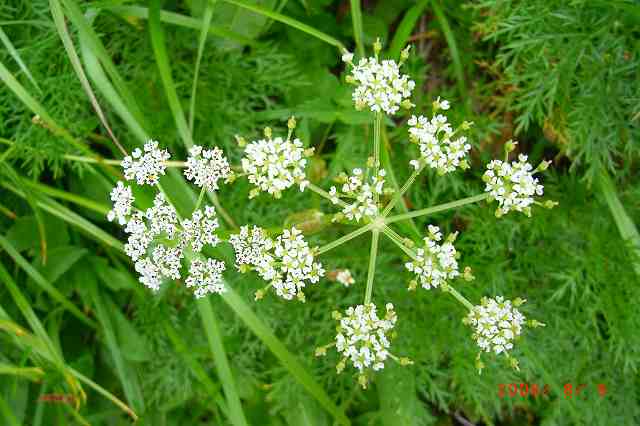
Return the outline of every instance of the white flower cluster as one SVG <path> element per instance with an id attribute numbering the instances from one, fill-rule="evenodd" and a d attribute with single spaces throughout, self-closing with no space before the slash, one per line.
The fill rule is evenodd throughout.
<path id="1" fill-rule="evenodd" d="M 272 265 L 275 261 L 271 253 L 275 244 L 273 240 L 267 236 L 262 228 L 254 226 L 249 233 L 249 227 L 245 225 L 241 227 L 239 234 L 230 235 L 229 242 L 234 248 L 236 260 L 235 264 L 238 270 L 243 272 L 247 266 L 255 268 L 260 276 L 274 276 Z"/>
<path id="2" fill-rule="evenodd" d="M 341 189 L 340 196 L 335 186 L 331 187 L 329 193 L 334 204 L 338 203 L 341 197 L 348 199 L 347 205 L 343 208 L 342 213 L 349 219 L 358 222 L 364 217 L 375 217 L 378 212 L 378 207 L 375 202 L 374 197 L 374 193 L 381 195 L 383 191 L 386 173 L 384 169 L 380 169 L 377 175 L 371 176 L 370 183 L 367 183 L 362 169 L 354 168 L 351 176 L 343 176 L 344 182 Z"/>
<path id="3" fill-rule="evenodd" d="M 144 211 L 137 211 L 131 215 L 127 222 L 127 216 L 130 212 L 133 199 L 127 205 L 128 211 L 124 206 L 130 191 L 123 189 L 123 183 L 119 182 L 112 192 L 115 203 L 113 217 L 118 217 L 122 224 L 126 224 L 124 231 L 129 235 L 124 252 L 135 262 L 135 269 L 140 275 L 139 279 L 141 283 L 155 291 L 159 290 L 162 281 L 166 279 L 176 280 L 181 278 L 182 261 L 185 256 L 185 249 L 190 247 L 193 252 L 200 252 L 205 244 L 216 246 L 220 240 L 214 231 L 219 227 L 213 206 L 207 206 L 203 210 L 196 210 L 190 219 L 179 221 L 177 213 L 161 192 L 156 194 L 153 206 Z M 224 290 L 221 273 L 224 269 L 224 263 L 209 258 L 206 262 L 197 259 L 192 261 L 188 277 L 186 283 L 187 287 L 195 287 L 195 297 L 201 297 L 209 293 L 219 293 Z"/>
<path id="4" fill-rule="evenodd" d="M 465 157 L 471 148 L 465 136 L 455 137 L 458 130 L 453 130 L 446 116 L 442 114 L 436 114 L 430 120 L 423 116 L 412 116 L 408 123 L 410 127 L 409 136 L 411 141 L 418 144 L 421 159 L 409 161 L 411 165 L 417 170 L 425 165 L 437 170 L 441 174 L 452 172 L 458 167 L 466 167 Z M 437 105 L 444 110 L 449 108 L 448 102 L 438 100 Z"/>
<path id="5" fill-rule="evenodd" d="M 127 180 L 135 180 L 139 186 L 144 184 L 155 185 L 159 182 L 159 177 L 165 174 L 166 162 L 171 157 L 167 150 L 159 149 L 157 141 L 149 140 L 144 145 L 144 152 L 138 148 L 131 152 L 131 156 L 124 157 L 122 164 L 124 171 L 124 175 Z"/>
<path id="6" fill-rule="evenodd" d="M 216 246 L 220 241 L 219 237 L 215 233 L 219 225 L 215 210 L 212 206 L 205 206 L 204 213 L 200 209 L 193 212 L 191 219 L 186 219 L 181 222 L 182 230 L 179 243 L 183 248 L 190 245 L 193 251 L 199 253 L 205 244 L 212 246 Z"/>
<path id="7" fill-rule="evenodd" d="M 513 348 L 513 342 L 516 337 L 521 334 L 522 328 L 525 322 L 525 317 L 513 306 L 516 304 L 499 296 L 494 299 L 485 297 L 481 299 L 481 304 L 474 306 L 465 319 L 465 323 L 473 327 L 474 331 L 473 337 L 482 351 L 487 352 L 493 352 L 497 354 L 504 353 Z"/>
<path id="8" fill-rule="evenodd" d="M 209 191 L 215 191 L 219 188 L 218 184 L 218 180 L 223 179 L 228 179 L 231 175 L 231 168 L 221 149 L 217 147 L 209 150 L 203 148 L 195 144 L 189 151 L 190 156 L 187 160 L 187 167 L 184 172 L 185 175 L 188 180 L 193 180 L 197 186 L 205 188 Z"/>
<path id="9" fill-rule="evenodd" d="M 306 178 L 304 170 L 307 162 L 302 142 L 297 138 L 293 140 L 278 137 L 274 139 L 262 139 L 248 144 L 245 149 L 245 156 L 241 161 L 243 171 L 247 174 L 249 182 L 256 186 L 257 190 L 252 192 L 249 196 L 255 196 L 260 191 L 264 191 L 279 197 L 282 191 L 296 184 L 299 185 L 300 190 L 304 191 L 309 182 Z"/>
<path id="10" fill-rule="evenodd" d="M 487 170 L 482 177 L 486 184 L 485 191 L 488 192 L 493 199 L 497 200 L 499 204 L 498 213 L 505 214 L 512 210 L 523 212 L 528 215 L 530 214 L 530 207 L 534 202 L 534 195 L 543 196 L 543 186 L 538 183 L 538 179 L 533 177 L 532 167 L 527 161 L 527 155 L 520 154 L 517 160 L 510 163 L 497 160 L 491 161 L 487 166 Z"/>
<path id="11" fill-rule="evenodd" d="M 374 112 L 384 112 L 390 115 L 395 114 L 403 103 L 407 103 L 416 82 L 409 79 L 409 75 L 401 75 L 399 64 L 392 60 L 382 60 L 380 63 L 377 57 L 361 58 L 357 65 L 352 62 L 353 54 L 346 52 L 341 59 L 353 67 L 347 81 L 357 85 L 352 95 L 357 110 L 367 107 Z"/>
<path id="12" fill-rule="evenodd" d="M 220 294 L 227 290 L 222 279 L 222 274 L 225 270 L 225 266 L 224 262 L 207 257 L 206 261 L 199 259 L 194 259 L 191 263 L 189 270 L 189 275 L 185 282 L 187 287 L 195 287 L 194 293 L 197 299 L 203 297 L 210 293 Z"/>
<path id="13" fill-rule="evenodd" d="M 230 241 L 236 251 L 236 264 L 239 269 L 244 265 L 252 266 L 263 279 L 270 282 L 268 287 L 273 287 L 277 295 L 287 300 L 291 300 L 295 297 L 304 302 L 304 294 L 302 289 L 306 286 L 306 282 L 317 283 L 325 272 L 321 264 L 314 261 L 314 255 L 308 244 L 304 239 L 301 231 L 294 227 L 285 230 L 274 242 L 268 238 L 260 228 L 254 227 L 250 235 L 246 226 L 241 229 L 241 233 L 231 236 Z M 260 291 L 255 297 L 260 298 Z"/>
<path id="14" fill-rule="evenodd" d="M 114 187 L 110 194 L 110 197 L 113 202 L 113 209 L 108 212 L 107 218 L 110 222 L 117 218 L 119 224 L 122 225 L 126 224 L 127 218 L 131 213 L 132 207 L 134 200 L 132 193 L 131 187 L 125 185 L 120 181 L 118 181 L 116 187 Z"/>
<path id="15" fill-rule="evenodd" d="M 337 272 L 336 277 L 336 281 L 342 284 L 346 287 L 348 287 L 353 284 L 355 283 L 355 281 L 350 271 L 351 270 L 345 269 Z"/>
<path id="16" fill-rule="evenodd" d="M 437 244 L 442 238 L 442 234 L 437 226 L 429 225 L 428 228 L 429 235 L 424 238 L 424 247 L 416 250 L 416 259 L 405 264 L 406 269 L 414 273 L 418 276 L 421 286 L 426 289 L 435 288 L 446 282 L 459 276 L 458 265 L 456 258 L 457 253 L 452 241 L 455 237 L 455 234 L 451 234 L 443 244 Z"/>
<path id="17" fill-rule="evenodd" d="M 345 358 L 350 360 L 354 367 L 362 373 L 366 369 L 371 368 L 376 371 L 384 368 L 384 362 L 389 356 L 390 334 L 397 320 L 397 316 L 391 303 L 386 303 L 386 313 L 383 319 L 378 317 L 376 307 L 373 303 L 347 308 L 345 318 L 338 314 L 339 324 L 336 337 L 336 349 Z M 338 367 L 339 373 L 344 367 L 344 363 L 340 363 Z"/>

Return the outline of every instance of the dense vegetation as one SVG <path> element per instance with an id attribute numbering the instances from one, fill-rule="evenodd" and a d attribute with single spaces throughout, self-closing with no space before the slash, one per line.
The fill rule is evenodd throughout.
<path id="1" fill-rule="evenodd" d="M 640 124 L 640 6 L 631 0 L 486 0 L 464 4 L 440 1 L 222 0 L 79 2 L 75 0 L 10 0 L 0 5 L 0 322 L 0 419 L 2 424 L 130 424 L 132 417 L 147 425 L 236 424 L 327 424 L 438 425 L 457 424 L 632 425 L 640 423 L 640 316 L 638 312 L 640 263 L 640 182 L 638 171 Z M 397 228 L 417 241 L 416 231 L 435 223 L 447 233 L 459 231 L 456 247 L 465 265 L 471 265 L 476 280 L 459 284 L 475 304 L 482 296 L 503 294 L 527 298 L 523 313 L 546 323 L 546 327 L 526 331 L 515 347 L 520 372 L 488 357 L 481 376 L 474 365 L 477 349 L 462 319 L 465 309 L 439 290 L 407 292 L 406 257 L 389 240 L 380 239 L 374 299 L 393 301 L 399 320 L 393 345 L 415 362 L 409 366 L 387 365 L 364 391 L 350 371 L 336 375 L 336 354 L 316 359 L 314 349 L 336 338 L 332 312 L 362 302 L 370 242 L 361 236 L 322 257 L 327 271 L 349 268 L 357 282 L 348 289 L 328 279 L 308 290 L 306 303 L 286 302 L 272 295 L 256 302 L 253 295 L 263 284 L 255 274 L 224 274 L 233 295 L 196 301 L 182 285 L 168 285 L 155 295 L 141 285 L 121 246 L 126 237 L 119 226 L 106 220 L 110 191 L 122 172 L 116 164 L 92 159 L 122 159 L 114 138 L 129 152 L 153 136 L 178 159 L 186 159 L 189 142 L 220 147 L 234 164 L 243 155 L 234 135 L 254 141 L 266 126 L 285 134 L 289 116 L 297 116 L 297 136 L 315 152 L 306 171 L 312 183 L 328 188 L 337 176 L 365 163 L 370 153 L 372 115 L 354 111 L 340 48 L 369 53 L 377 36 L 385 42 L 384 56 L 396 58 L 407 43 L 414 47 L 403 70 L 417 82 L 413 100 L 418 110 L 427 111 L 438 96 L 451 101 L 451 121 L 473 121 L 469 170 L 445 175 L 424 173 L 405 196 L 406 206 L 422 208 L 480 193 L 485 163 L 501 155 L 507 140 L 518 139 L 517 152 L 527 154 L 533 163 L 554 160 L 542 178 L 546 196 L 560 203 L 555 209 L 535 209 L 532 218 L 513 213 L 497 219 L 493 207 L 477 205 L 420 218 Z M 268 229 L 298 224 L 313 245 L 323 245 L 348 232 L 347 226 L 329 221 L 332 205 L 315 194 L 286 191 L 278 201 L 264 194 L 249 200 L 250 184 L 242 179 L 217 194 L 230 219 L 220 222 L 228 234 L 236 224 L 257 224 Z M 384 163 L 393 166 L 388 181 L 398 188 L 410 174 L 409 161 L 415 153 L 407 141 L 407 113 L 388 119 L 382 137 Z M 197 198 L 178 173 L 169 173 L 164 184 L 177 194 L 177 203 L 188 212 Z M 508 384 L 529 384 L 528 396 L 514 395 Z M 150 206 L 153 194 L 141 191 L 138 198 Z M 231 249 L 219 253 L 234 262 Z"/>

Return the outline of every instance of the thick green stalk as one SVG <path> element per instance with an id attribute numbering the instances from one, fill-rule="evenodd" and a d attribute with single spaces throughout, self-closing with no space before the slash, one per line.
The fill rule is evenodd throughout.
<path id="1" fill-rule="evenodd" d="M 374 127 L 374 169 L 375 177 L 377 178 L 379 172 L 380 166 L 380 145 L 382 122 L 383 117 L 382 112 L 376 112 L 375 116 Z M 375 204 L 377 205 L 379 201 L 379 194 L 374 190 L 374 196 Z"/>
<path id="2" fill-rule="evenodd" d="M 377 229 L 372 230 L 372 239 L 369 262 L 365 294 L 364 303 L 365 305 L 371 303 L 373 289 L 373 285 L 375 274 L 377 255 L 378 250 L 379 234 L 380 231 Z"/>
<path id="3" fill-rule="evenodd" d="M 365 55 L 365 52 L 363 38 L 363 31 L 362 14 L 360 0 L 350 0 L 351 11 L 351 15 L 355 41 L 358 54 L 362 59 Z"/>
<path id="4" fill-rule="evenodd" d="M 371 230 L 375 226 L 371 223 L 355 230 L 350 233 L 343 236 L 334 241 L 323 246 L 318 249 L 317 255 L 323 254 L 356 237 Z"/>
<path id="5" fill-rule="evenodd" d="M 480 194 L 475 196 L 469 197 L 459 200 L 453 202 L 445 203 L 436 206 L 418 210 L 390 217 L 384 220 L 387 224 L 412 218 L 431 214 L 448 210 L 481 201 L 489 198 L 489 194 Z"/>

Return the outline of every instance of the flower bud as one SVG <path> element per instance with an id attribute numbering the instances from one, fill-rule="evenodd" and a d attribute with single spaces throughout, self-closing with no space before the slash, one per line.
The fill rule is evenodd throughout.
<path id="1" fill-rule="evenodd" d="M 551 209 L 555 207 L 560 204 L 556 201 L 550 200 L 546 200 L 543 204 L 544 208 L 549 209 Z"/>
<path id="2" fill-rule="evenodd" d="M 417 287 L 417 283 L 418 284 L 416 280 L 411 280 L 409 283 L 408 290 L 411 291 L 415 291 Z"/>
<path id="3" fill-rule="evenodd" d="M 247 142 L 246 141 L 242 136 L 236 135 L 235 134 L 235 138 L 237 143 L 239 147 L 243 147 L 246 146 Z"/>
<path id="4" fill-rule="evenodd" d="M 255 292 L 255 300 L 257 301 L 263 299 L 265 294 L 264 290 L 260 289 Z"/>
<path id="5" fill-rule="evenodd" d="M 534 172 L 542 172 L 546 171 L 551 163 L 551 161 L 547 161 L 543 160 L 537 167 Z"/>
<path id="6" fill-rule="evenodd" d="M 379 54 L 382 49 L 382 44 L 379 37 L 378 37 L 374 43 L 373 46 L 374 52 L 376 56 Z"/>
<path id="7" fill-rule="evenodd" d="M 507 153 L 509 153 L 515 150 L 517 143 L 516 141 L 510 140 L 508 141 L 507 141 L 504 147 L 504 148 Z"/>
<path id="8" fill-rule="evenodd" d="M 526 303 L 526 299 L 523 299 L 519 297 L 518 297 L 513 300 L 513 305 L 516 307 L 518 307 Z"/>
<path id="9" fill-rule="evenodd" d="M 468 266 L 464 268 L 463 277 L 468 282 L 475 280 L 475 276 L 472 273 L 472 271 L 470 267 Z"/>
<path id="10" fill-rule="evenodd" d="M 288 128 L 288 129 L 292 130 L 296 128 L 297 123 L 295 117 L 293 116 L 291 116 L 288 120 L 287 124 Z"/>
<path id="11" fill-rule="evenodd" d="M 406 61 L 409 57 L 409 54 L 411 49 L 411 45 L 407 45 L 402 51 L 400 56 L 401 62 L 402 62 Z"/>
<path id="12" fill-rule="evenodd" d="M 269 127 L 265 127 L 264 132 L 264 136 L 269 140 L 271 140 L 272 136 L 272 129 Z"/>
<path id="13" fill-rule="evenodd" d="M 326 346 L 320 346 L 322 347 L 317 347 L 315 350 L 315 356 L 318 357 L 324 356 L 327 354 L 327 350 Z"/>
<path id="14" fill-rule="evenodd" d="M 399 360 L 400 365 L 402 366 L 413 365 L 414 363 L 412 360 L 407 357 L 401 357 Z"/>

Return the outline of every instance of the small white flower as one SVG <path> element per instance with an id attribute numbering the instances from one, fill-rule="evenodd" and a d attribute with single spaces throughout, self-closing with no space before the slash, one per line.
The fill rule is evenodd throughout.
<path id="1" fill-rule="evenodd" d="M 210 258 L 205 261 L 198 259 L 194 259 L 191 263 L 189 270 L 189 275 L 185 282 L 187 287 L 195 287 L 194 293 L 197 299 L 212 293 L 220 294 L 226 291 L 222 276 L 222 272 L 226 269 L 224 262 Z"/>
<path id="2" fill-rule="evenodd" d="M 158 244 L 152 251 L 152 255 L 151 257 L 159 272 L 164 277 L 175 280 L 180 279 L 181 260 L 183 257 L 183 250 L 179 247 L 168 247 L 162 244 Z"/>
<path id="3" fill-rule="evenodd" d="M 483 352 L 505 353 L 513 348 L 513 342 L 515 338 L 521 334 L 522 327 L 525 323 L 525 317 L 515 308 L 510 300 L 504 300 L 503 296 L 499 296 L 494 299 L 483 297 L 480 305 L 474 306 L 473 310 L 469 312 L 464 322 L 472 327 L 474 332 L 473 337 L 480 348 Z"/>
<path id="4" fill-rule="evenodd" d="M 437 170 L 442 174 L 448 173 L 453 171 L 457 168 L 465 165 L 464 160 L 471 147 L 465 136 L 454 137 L 458 130 L 454 131 L 448 122 L 446 116 L 438 114 L 430 120 L 423 116 L 412 116 L 408 123 L 410 127 L 409 132 L 409 136 L 411 141 L 418 144 L 420 152 L 420 159 L 410 161 L 410 163 L 417 171 L 423 164 Z M 448 109 L 449 105 L 447 101 L 440 101 L 439 97 L 437 102 L 440 109 Z"/>
<path id="5" fill-rule="evenodd" d="M 140 274 L 139 281 L 144 285 L 154 291 L 158 291 L 161 283 L 161 275 L 158 267 L 149 258 L 145 258 L 140 260 L 135 263 L 135 270 Z"/>
<path id="6" fill-rule="evenodd" d="M 309 183 L 306 178 L 304 170 L 307 162 L 302 142 L 297 138 L 292 141 L 278 137 L 274 139 L 264 139 L 252 142 L 246 146 L 245 155 L 241 162 L 243 170 L 247 175 L 249 182 L 256 186 L 258 191 L 264 191 L 279 197 L 282 191 L 297 184 L 302 192 Z"/>
<path id="7" fill-rule="evenodd" d="M 163 193 L 160 192 L 156 194 L 153 207 L 149 208 L 144 212 L 144 216 L 148 222 L 150 234 L 154 238 L 163 234 L 165 234 L 169 239 L 173 239 L 178 229 L 178 218 L 177 213 L 173 206 L 167 202 Z"/>
<path id="8" fill-rule="evenodd" d="M 443 238 L 438 226 L 428 225 L 429 235 L 424 238 L 424 247 L 416 249 L 416 259 L 405 264 L 406 269 L 417 275 L 422 287 L 426 289 L 435 288 L 459 276 L 458 265 L 456 258 L 457 253 L 455 248 L 452 243 L 452 238 L 448 238 L 443 244 L 437 244 Z"/>
<path id="9" fill-rule="evenodd" d="M 160 176 L 165 174 L 166 162 L 170 157 L 168 151 L 159 149 L 157 141 L 150 140 L 144 144 L 144 152 L 137 147 L 130 156 L 126 156 L 121 163 L 124 170 L 124 175 L 127 180 L 136 180 L 138 185 L 142 185 L 146 184 L 153 185 L 157 184 Z"/>
<path id="10" fill-rule="evenodd" d="M 347 63 L 351 63 L 353 59 L 354 55 L 350 52 L 345 49 L 344 51 L 343 49 L 342 60 L 343 62 Z"/>
<path id="11" fill-rule="evenodd" d="M 408 100 L 416 84 L 407 75 L 400 75 L 400 67 L 394 60 L 384 60 L 380 62 L 374 57 L 360 59 L 357 65 L 352 64 L 351 74 L 347 80 L 357 85 L 352 95 L 357 110 L 368 108 L 374 112 L 384 112 L 390 115 L 395 114 L 403 102 Z"/>
<path id="12" fill-rule="evenodd" d="M 533 177 L 532 167 L 527 161 L 527 156 L 520 154 L 517 161 L 509 163 L 498 160 L 491 161 L 487 166 L 487 170 L 482 177 L 486 184 L 485 191 L 488 192 L 493 199 L 498 201 L 499 206 L 498 213 L 505 214 L 512 210 L 523 212 L 530 215 L 530 207 L 534 202 L 534 195 L 543 196 L 543 186 L 538 183 L 538 179 Z"/>
<path id="13" fill-rule="evenodd" d="M 111 192 L 110 196 L 113 203 L 113 209 L 108 212 L 107 217 L 110 222 L 117 218 L 119 224 L 122 225 L 126 224 L 127 220 L 127 216 L 131 215 L 132 206 L 134 202 L 134 198 L 132 194 L 131 186 L 124 186 L 123 182 L 118 181 L 116 186 Z"/>
<path id="14" fill-rule="evenodd" d="M 349 287 L 350 285 L 355 283 L 355 281 L 351 274 L 350 270 L 346 269 L 345 270 L 341 270 L 337 272 L 336 277 L 336 281 L 342 284 L 346 287 Z"/>
<path id="15" fill-rule="evenodd" d="M 220 241 L 219 237 L 215 233 L 219 225 L 214 208 L 210 206 L 205 206 L 204 213 L 201 209 L 194 211 L 190 219 L 183 220 L 181 224 L 182 228 L 182 232 L 180 236 L 180 243 L 181 247 L 186 247 L 190 245 L 193 251 L 199 253 L 205 244 L 215 247 Z"/>
<path id="16" fill-rule="evenodd" d="M 193 180 L 196 185 L 205 188 L 209 191 L 215 191 L 219 188 L 217 180 L 226 179 L 231 175 L 231 168 L 221 149 L 217 147 L 209 150 L 204 149 L 200 146 L 196 145 L 189 150 L 190 155 L 187 161 L 187 167 L 184 172 L 185 175 L 188 180 Z"/>
<path id="17" fill-rule="evenodd" d="M 274 242 L 267 236 L 262 228 L 254 226 L 249 233 L 249 227 L 245 225 L 240 228 L 240 233 L 229 236 L 229 242 L 234 248 L 236 260 L 235 265 L 240 272 L 244 266 L 250 266 L 262 271 L 262 275 L 266 275 L 272 277 L 275 273 L 267 273 L 274 261 L 273 257 L 270 253 L 274 246 Z"/>
<path id="18" fill-rule="evenodd" d="M 346 316 L 339 316 L 339 324 L 336 337 L 336 349 L 343 357 L 347 359 L 362 373 L 368 369 L 379 370 L 383 368 L 385 360 L 390 356 L 389 351 L 391 332 L 395 325 L 397 317 L 392 304 L 387 303 L 385 318 L 378 318 L 375 304 L 369 304 L 350 307 L 346 310 Z"/>
<path id="19" fill-rule="evenodd" d="M 358 168 L 352 170 L 352 176 L 346 176 L 346 180 L 341 189 L 341 196 L 345 197 L 346 206 L 342 210 L 343 214 L 349 219 L 358 222 L 364 217 L 375 217 L 378 213 L 378 207 L 375 202 L 374 194 L 383 194 L 384 178 L 386 174 L 384 169 L 379 170 L 378 175 L 371 176 L 368 182 L 366 181 L 362 170 Z M 338 197 L 336 188 L 332 187 L 329 194 L 334 198 L 331 200 L 337 203 Z"/>

